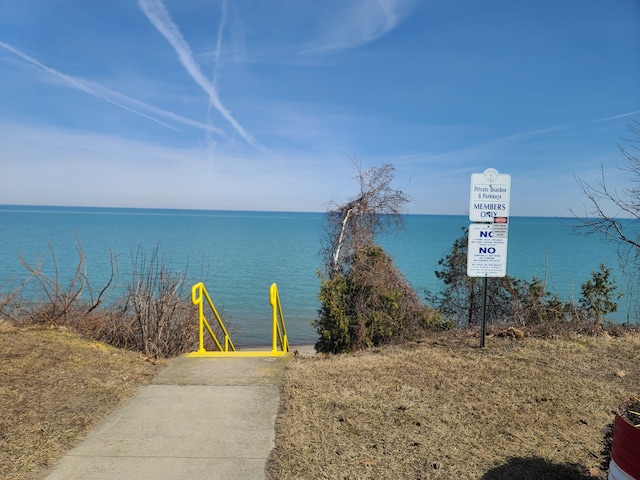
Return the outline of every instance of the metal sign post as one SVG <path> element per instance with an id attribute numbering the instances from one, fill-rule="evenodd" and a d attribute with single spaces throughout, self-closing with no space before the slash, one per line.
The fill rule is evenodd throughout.
<path id="1" fill-rule="evenodd" d="M 486 332 L 486 317 L 487 295 L 487 282 L 488 284 L 487 277 L 483 277 L 483 297 L 482 308 L 481 327 L 480 344 L 480 348 L 484 348 L 485 344 Z"/>
<path id="2" fill-rule="evenodd" d="M 507 174 L 500 174 L 497 170 L 490 168 L 481 173 L 472 173 L 471 180 L 469 218 L 472 223 L 469 228 L 467 260 L 467 276 L 472 277 L 483 277 L 483 293 L 480 348 L 485 347 L 486 327 L 487 292 L 487 277 L 497 278 L 506 276 L 506 264 L 511 183 L 511 177 Z"/>

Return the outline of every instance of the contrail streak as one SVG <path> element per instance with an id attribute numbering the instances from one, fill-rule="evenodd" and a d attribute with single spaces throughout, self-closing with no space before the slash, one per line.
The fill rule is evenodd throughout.
<path id="1" fill-rule="evenodd" d="M 223 36 L 228 16 L 227 0 L 222 0 L 221 9 L 221 16 L 219 24 L 217 38 L 214 55 L 213 82 L 213 87 L 217 89 L 217 74 L 219 67 Z M 210 99 L 207 106 L 207 123 L 211 123 L 211 111 L 213 106 Z"/>
<path id="2" fill-rule="evenodd" d="M 178 129 L 162 121 L 143 112 L 144 111 L 175 121 L 182 124 L 225 136 L 225 132 L 213 126 L 182 117 L 173 113 L 145 103 L 112 90 L 90 81 L 84 80 L 65 74 L 46 65 L 18 49 L 4 42 L 0 41 L 0 47 L 13 53 L 24 60 L 37 67 L 43 70 L 52 76 L 58 78 L 68 85 L 126 110 L 155 122 L 172 130 L 179 131 Z"/>
<path id="3" fill-rule="evenodd" d="M 228 14 L 227 0 L 223 0 L 221 7 L 221 18 L 219 26 L 214 56 L 215 64 L 216 71 L 220 63 L 220 57 L 222 46 L 222 42 L 224 30 L 227 22 Z M 215 84 L 215 78 L 214 81 Z"/>
<path id="4" fill-rule="evenodd" d="M 260 148 L 255 140 L 239 123 L 231 114 L 229 110 L 222 104 L 215 86 L 207 79 L 194 59 L 192 52 L 188 44 L 171 18 L 166 8 L 161 0 L 138 0 L 138 4 L 140 8 L 149 20 L 171 45 L 178 55 L 180 61 L 187 72 L 193 79 L 208 95 L 212 104 L 219 112 L 247 142 L 256 148 Z"/>
<path id="5" fill-rule="evenodd" d="M 634 115 L 640 114 L 640 110 L 636 110 L 638 111 L 634 111 L 605 118 L 595 120 L 590 123 L 600 123 L 618 119 Z"/>

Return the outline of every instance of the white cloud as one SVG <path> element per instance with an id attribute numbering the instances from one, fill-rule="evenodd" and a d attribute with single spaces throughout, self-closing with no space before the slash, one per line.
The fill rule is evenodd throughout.
<path id="1" fill-rule="evenodd" d="M 376 40 L 395 28 L 410 12 L 416 3 L 414 0 L 341 0 L 331 5 L 322 4 L 330 13 L 319 29 L 319 35 L 303 53 L 310 54 L 318 54 L 355 48 Z"/>
<path id="2" fill-rule="evenodd" d="M 327 170 L 319 158 L 306 159 L 296 156 L 280 160 L 278 165 L 265 161 L 259 152 L 240 156 L 199 149 L 171 148 L 110 135 L 94 134 L 57 128 L 26 126 L 13 123 L 0 123 L 0 144 L 4 145 L 0 166 L 3 173 L 0 177 L 0 204 L 84 205 L 91 206 L 123 206 L 132 207 L 320 211 L 330 195 L 342 197 L 335 189 L 336 170 Z"/>

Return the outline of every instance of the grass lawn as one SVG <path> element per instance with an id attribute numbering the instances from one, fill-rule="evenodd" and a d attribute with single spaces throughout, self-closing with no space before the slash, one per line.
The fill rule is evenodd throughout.
<path id="1" fill-rule="evenodd" d="M 527 479 L 573 479 L 604 478 L 607 459 L 607 428 L 613 421 L 613 411 L 624 401 L 640 393 L 640 335 L 581 337 L 554 339 L 489 337 L 485 349 L 478 348 L 478 338 L 470 331 L 441 332 L 414 344 L 374 349 L 356 354 L 332 356 L 296 356 L 286 371 L 276 425 L 276 442 L 267 466 L 268 479 L 484 479 L 488 480 Z M 115 349 L 61 330 L 43 327 L 18 328 L 0 321 L 0 479 L 40 480 L 58 459 L 135 392 L 138 387 L 149 383 L 160 367 L 137 354 Z"/>
<path id="2" fill-rule="evenodd" d="M 438 334 L 419 343 L 397 347 L 386 347 L 351 355 L 298 357 L 287 371 L 277 422 L 276 445 L 267 468 L 272 479 L 551 479 L 583 479 L 604 476 L 608 459 L 605 439 L 607 427 L 613 422 L 613 412 L 622 401 L 640 393 L 640 335 L 613 337 L 608 335 L 568 339 L 488 338 L 486 348 L 480 349 L 473 333 L 460 331 Z"/>

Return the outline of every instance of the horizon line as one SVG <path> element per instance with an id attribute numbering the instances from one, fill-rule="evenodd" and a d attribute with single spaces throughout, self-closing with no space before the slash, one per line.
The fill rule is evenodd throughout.
<path id="1" fill-rule="evenodd" d="M 237 213 L 266 213 L 289 214 L 327 214 L 329 210 L 322 211 L 302 210 L 271 210 L 249 209 L 227 209 L 205 208 L 169 207 L 147 207 L 125 206 L 83 205 L 24 204 L 6 204 L 0 203 L 0 212 L 7 208 L 17 212 L 22 208 L 34 213 L 34 209 L 44 209 L 54 214 L 53 209 L 106 210 L 125 210 L 136 211 L 134 210 L 181 212 L 214 212 Z M 564 216 L 552 215 L 512 215 L 508 218 L 552 218 L 563 219 L 592 218 L 590 217 Z M 468 213 L 455 214 L 451 213 L 407 213 L 400 214 L 403 216 L 439 216 L 462 217 L 468 217 Z M 68 211 L 64 213 L 74 213 Z M 473 222 L 469 221 L 469 223 L 479 223 Z"/>

